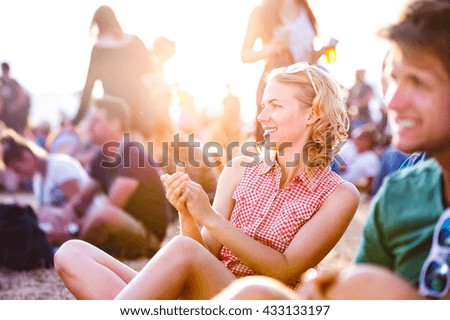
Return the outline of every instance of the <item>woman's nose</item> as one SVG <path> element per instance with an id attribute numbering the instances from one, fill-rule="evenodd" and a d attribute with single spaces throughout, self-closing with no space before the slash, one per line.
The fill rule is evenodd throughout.
<path id="1" fill-rule="evenodd" d="M 267 108 L 263 108 L 259 114 L 257 115 L 257 119 L 259 123 L 267 122 L 269 118 L 269 114 L 268 113 Z"/>

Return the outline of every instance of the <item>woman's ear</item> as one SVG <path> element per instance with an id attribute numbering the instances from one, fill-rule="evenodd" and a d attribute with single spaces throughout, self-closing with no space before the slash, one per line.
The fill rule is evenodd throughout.
<path id="1" fill-rule="evenodd" d="M 316 112 L 315 112 L 313 108 L 310 108 L 306 122 L 307 125 L 311 125 L 315 123 L 318 119 L 318 116 Z"/>

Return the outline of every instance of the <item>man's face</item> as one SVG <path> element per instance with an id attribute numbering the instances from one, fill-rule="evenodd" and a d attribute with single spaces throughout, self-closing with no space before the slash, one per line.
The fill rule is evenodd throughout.
<path id="1" fill-rule="evenodd" d="M 444 67 L 438 59 L 430 54 L 424 53 L 418 53 L 406 59 L 398 48 L 393 49 L 391 59 L 384 73 L 387 77 L 386 100 L 388 112 L 393 124 L 393 145 L 398 149 L 404 152 L 409 153 L 420 151 L 426 151 L 431 154 L 450 152 L 450 79 Z"/>

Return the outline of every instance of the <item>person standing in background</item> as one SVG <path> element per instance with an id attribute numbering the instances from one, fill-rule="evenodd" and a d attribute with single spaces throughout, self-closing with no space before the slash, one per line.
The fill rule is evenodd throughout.
<path id="1" fill-rule="evenodd" d="M 91 29 L 98 28 L 97 40 L 92 49 L 90 63 L 86 81 L 82 94 L 79 109 L 73 121 L 73 125 L 78 125 L 85 116 L 88 109 L 92 91 L 96 80 L 100 80 L 103 86 L 104 94 L 124 99 L 130 107 L 131 115 L 130 128 L 146 137 L 152 128 L 151 101 L 143 80 L 144 75 L 152 72 L 152 64 L 149 53 L 143 42 L 135 35 L 124 33 L 113 10 L 107 6 L 102 6 L 97 9 L 92 20 Z"/>
<path id="2" fill-rule="evenodd" d="M 223 132 L 226 138 L 226 142 L 227 144 L 234 141 L 240 141 L 241 135 L 241 104 L 239 99 L 232 91 L 229 83 L 227 86 L 227 95 L 223 98 L 222 102 L 223 110 L 223 119 L 224 117 L 223 126 Z"/>
<path id="3" fill-rule="evenodd" d="M 358 69 L 355 74 L 355 81 L 354 85 L 350 88 L 348 96 L 347 103 L 350 109 L 351 119 L 350 131 L 358 127 L 372 122 L 369 108 L 369 104 L 373 96 L 373 89 L 365 80 L 366 71 L 362 69 Z"/>
<path id="4" fill-rule="evenodd" d="M 27 125 L 31 106 L 31 102 L 29 94 L 16 80 L 10 77 L 10 65 L 6 62 L 1 63 L 2 75 L 0 79 L 0 95 L 1 99 L 0 106 L 0 119 L 4 122 L 6 126 L 13 129 L 18 133 L 22 135 Z"/>
<path id="5" fill-rule="evenodd" d="M 257 106 L 257 114 L 261 113 L 261 101 L 265 85 L 265 77 L 268 72 L 275 68 L 289 65 L 297 61 L 305 61 L 311 64 L 316 64 L 321 55 L 325 53 L 328 48 L 327 46 L 316 52 L 313 47 L 313 42 L 318 33 L 318 27 L 316 19 L 309 5 L 307 0 L 263 0 L 260 5 L 253 10 L 249 18 L 248 25 L 241 53 L 241 60 L 245 63 L 251 63 L 263 60 L 265 61 L 265 66 L 258 85 L 256 98 Z M 256 140 L 259 141 L 263 139 L 263 131 L 261 126 L 256 120 Z M 259 38 L 262 42 L 262 50 L 255 50 L 255 44 Z"/>
<path id="6" fill-rule="evenodd" d="M 153 105 L 155 110 L 157 110 L 161 117 L 170 117 L 170 108 L 172 100 L 172 87 L 165 78 L 165 66 L 170 59 L 176 54 L 176 42 L 163 36 L 157 37 L 159 38 L 154 39 L 152 48 L 149 52 L 153 67 L 152 73 L 145 76 L 145 80 L 147 88 L 151 89 L 150 92 Z"/>

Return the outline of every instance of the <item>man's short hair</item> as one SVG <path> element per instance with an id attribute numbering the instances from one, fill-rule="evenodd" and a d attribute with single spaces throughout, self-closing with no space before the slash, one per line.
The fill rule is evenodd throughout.
<path id="1" fill-rule="evenodd" d="M 105 111 L 108 119 L 113 119 L 121 121 L 122 128 L 124 132 L 129 131 L 130 113 L 129 107 L 125 100 L 114 96 L 106 95 L 101 98 L 95 100 L 94 106 Z"/>
<path id="2" fill-rule="evenodd" d="M 450 0 L 417 0 L 410 3 L 405 9 L 397 23 L 381 30 L 379 35 L 397 44 L 406 55 L 413 55 L 419 52 L 427 52 L 438 58 L 446 69 L 450 77 L 450 17 Z"/>

